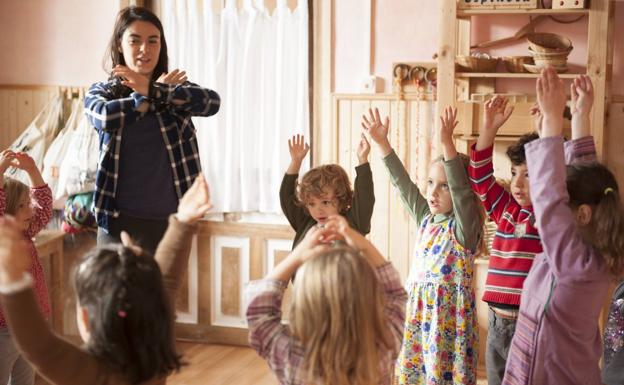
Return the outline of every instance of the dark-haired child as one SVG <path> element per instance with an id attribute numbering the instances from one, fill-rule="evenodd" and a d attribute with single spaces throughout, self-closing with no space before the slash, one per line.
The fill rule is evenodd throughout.
<path id="1" fill-rule="evenodd" d="M 51 331 L 36 304 L 32 288 L 32 278 L 26 273 L 28 246 L 21 236 L 20 230 L 14 219 L 7 218 L 0 221 L 0 299 L 5 312 L 10 330 L 20 351 L 36 370 L 52 384 L 63 385 L 108 384 L 165 384 L 167 376 L 181 366 L 180 356 L 176 351 L 174 341 L 174 298 L 185 271 L 197 220 L 210 208 L 208 189 L 204 179 L 200 175 L 181 200 L 176 214 L 170 217 L 168 229 L 154 256 L 132 243 L 126 233 L 122 233 L 123 244 L 111 244 L 97 248 L 85 256 L 76 270 L 74 280 L 77 296 L 77 319 L 81 336 L 86 343 L 82 349 L 64 340 Z"/>

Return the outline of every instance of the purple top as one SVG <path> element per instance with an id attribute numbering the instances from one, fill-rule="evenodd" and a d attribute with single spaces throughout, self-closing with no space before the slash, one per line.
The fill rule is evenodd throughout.
<path id="1" fill-rule="evenodd" d="M 536 140 L 525 145 L 528 170 L 531 177 L 530 189 L 538 229 L 541 236 L 544 252 L 536 257 L 524 285 L 516 332 L 512 341 L 503 384 L 574 384 L 597 385 L 601 383 L 599 366 L 602 350 L 598 320 L 604 298 L 607 294 L 610 276 L 603 260 L 594 248 L 584 242 L 576 226 L 574 213 L 568 205 L 569 199 L 566 184 L 566 170 L 563 141 L 560 136 Z M 566 150 L 576 150 L 570 145 L 566 144 Z M 570 161 L 573 157 L 566 153 L 566 160 Z M 580 160 L 593 160 L 591 155 Z"/>

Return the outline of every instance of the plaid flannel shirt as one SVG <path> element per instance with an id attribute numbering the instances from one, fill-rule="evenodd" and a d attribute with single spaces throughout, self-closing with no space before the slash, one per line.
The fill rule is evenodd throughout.
<path id="1" fill-rule="evenodd" d="M 289 326 L 282 322 L 281 304 L 286 286 L 284 282 L 272 280 L 260 280 L 250 282 L 245 289 L 245 295 L 248 305 L 246 314 L 249 328 L 249 343 L 268 364 L 282 385 L 304 385 L 305 381 L 301 369 L 304 362 L 305 349 L 299 340 L 293 337 Z M 387 326 L 395 340 L 395 347 L 390 351 L 380 352 L 381 359 L 379 365 L 381 377 L 379 384 L 389 385 L 392 366 L 397 357 L 402 342 L 407 294 L 402 284 L 398 273 L 389 261 L 388 262 L 376 268 L 376 274 L 385 295 L 384 313 Z"/>
<path id="2" fill-rule="evenodd" d="M 176 192 L 179 200 L 201 171 L 195 128 L 191 120 L 191 116 L 211 116 L 218 112 L 220 105 L 220 98 L 216 92 L 199 86 L 190 82 L 186 82 L 180 85 L 170 85 L 159 83 L 152 83 L 149 98 L 135 92 L 124 98 L 114 98 L 113 89 L 119 86 L 119 80 L 115 79 L 106 82 L 95 83 L 91 86 L 85 98 L 85 112 L 90 122 L 95 128 L 99 135 L 100 154 L 94 196 L 94 208 L 98 226 L 108 231 L 111 218 L 118 217 L 120 212 L 116 209 L 115 200 L 119 171 L 119 161 L 123 127 L 132 125 L 150 112 L 155 113 L 170 160 Z M 136 109 L 145 102 L 149 103 L 148 112 L 140 112 Z"/>

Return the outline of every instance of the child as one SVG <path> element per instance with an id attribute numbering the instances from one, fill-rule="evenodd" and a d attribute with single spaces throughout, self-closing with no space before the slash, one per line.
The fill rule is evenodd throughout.
<path id="1" fill-rule="evenodd" d="M 473 257 L 478 247 L 484 220 L 477 197 L 471 190 L 466 172 L 467 158 L 459 156 L 453 144 L 452 134 L 456 124 L 456 110 L 447 108 L 441 120 L 441 139 L 444 157 L 433 161 L 430 166 L 425 198 L 413 182 L 388 141 L 388 118 L 382 123 L 378 111 L 370 112 L 370 120 L 363 116 L 363 126 L 374 142 L 379 145 L 394 186 L 398 188 L 405 206 L 420 227 L 413 264 L 406 285 L 409 295 L 403 343 L 395 371 L 399 384 L 425 384 L 436 383 L 475 384 L 478 352 L 478 335 L 474 290 L 472 286 L 473 272 Z"/>
<path id="2" fill-rule="evenodd" d="M 282 181 L 280 189 L 280 201 L 283 212 L 296 233 L 293 244 L 293 250 L 311 227 L 318 225 L 324 225 L 331 215 L 339 214 L 346 217 L 350 226 L 364 235 L 370 233 L 371 221 L 375 199 L 371 168 L 368 162 L 368 155 L 371 147 L 363 134 L 357 150 L 359 164 L 356 168 L 355 188 L 352 192 L 348 175 L 341 166 L 333 164 L 320 166 L 312 169 L 306 173 L 297 187 L 297 181 L 298 175 L 302 162 L 309 150 L 309 146 L 301 135 L 295 135 L 288 141 L 291 158 L 291 162 Z"/>
<path id="3" fill-rule="evenodd" d="M 390 384 L 390 369 L 399 349 L 403 325 L 406 296 L 397 272 L 369 241 L 348 225 L 348 221 L 343 216 L 333 215 L 325 222 L 325 226 L 312 228 L 289 256 L 261 281 L 251 282 L 246 289 L 246 297 L 250 299 L 247 311 L 251 346 L 266 360 L 282 385 L 320 384 L 345 385 L 367 385 Z M 290 326 L 281 323 L 281 302 L 286 285 L 297 268 L 299 269 L 292 296 Z M 344 241 L 331 247 L 327 244 L 338 239 Z"/>
<path id="4" fill-rule="evenodd" d="M 507 155 L 512 162 L 510 193 L 494 180 L 492 159 L 494 139 L 498 130 L 508 119 L 513 111 L 513 107 L 508 107 L 506 98 L 498 96 L 485 103 L 484 120 L 476 145 L 472 147 L 470 154 L 471 159 L 469 173 L 472 187 L 482 200 L 483 205 L 489 216 L 498 225 L 492 244 L 483 300 L 489 304 L 489 323 L 486 350 L 486 361 L 488 385 L 499 385 L 502 381 L 510 345 L 515 330 L 523 284 L 533 262 L 535 255 L 542 251 L 539 234 L 536 228 L 530 192 L 524 145 L 539 138 L 536 133 L 524 134 L 518 141 L 507 149 Z M 572 101 L 578 105 L 572 111 L 572 141 L 566 144 L 566 163 L 578 160 L 591 159 L 595 151 L 593 141 L 589 135 L 588 117 L 593 100 L 593 93 L 590 81 L 586 92 L 587 77 L 580 77 L 577 83 L 583 94 Z M 541 130 L 542 118 L 538 107 L 531 110 L 536 118 L 536 129 Z"/>
<path id="5" fill-rule="evenodd" d="M 200 175 L 182 198 L 176 214 L 170 217 L 168 229 L 154 257 L 133 244 L 125 232 L 121 235 L 124 245 L 110 244 L 95 249 L 84 257 L 74 274 L 74 284 L 77 295 L 77 319 L 81 336 L 86 344 L 84 348 L 76 347 L 53 333 L 36 307 L 30 277 L 25 271 L 24 254 L 28 253 L 28 245 L 20 235 L 16 220 L 9 218 L 0 221 L 0 297 L 11 332 L 20 351 L 39 373 L 51 383 L 61 385 L 108 384 L 165 384 L 167 375 L 181 367 L 180 357 L 175 351 L 173 326 L 175 295 L 186 268 L 196 221 L 210 208 L 208 189 L 204 179 Z"/>
<path id="6" fill-rule="evenodd" d="M 49 221 L 52 215 L 52 194 L 50 189 L 44 181 L 33 159 L 26 153 L 5 150 L 0 155 L 0 218 L 6 214 L 14 217 L 22 237 L 27 245 L 26 253 L 23 257 L 28 264 L 27 268 L 34 281 L 34 291 L 37 303 L 44 318 L 50 318 L 50 308 L 44 271 L 32 239 Z M 11 384 L 33 385 L 34 381 L 34 371 L 18 351 L 14 344 L 12 333 L 9 332 L 5 318 L 4 308 L 0 306 L 0 385 L 6 385 L 11 378 Z M 28 174 L 31 184 L 30 188 L 26 185 L 14 179 L 4 177 L 5 172 L 10 166 L 23 170 Z"/>
<path id="7" fill-rule="evenodd" d="M 602 372 L 602 382 L 606 385 L 620 385 L 624 383 L 624 281 L 622 281 L 615 290 L 613 296 L 613 300 L 611 305 L 607 323 L 605 330 L 604 343 L 604 366 Z"/>
<path id="8" fill-rule="evenodd" d="M 540 139 L 526 145 L 527 163 L 532 180 L 530 186 L 535 212 L 536 224 L 540 231 L 544 251 L 537 256 L 524 285 L 516 331 L 512 341 L 503 384 L 577 384 L 596 385 L 601 383 L 599 364 L 601 353 L 601 339 L 598 322 L 602 301 L 607 292 L 612 275 L 622 272 L 622 257 L 624 253 L 624 215 L 621 205 L 618 185 L 612 173 L 604 166 L 595 162 L 582 162 L 566 167 L 564 156 L 561 113 L 567 100 L 563 85 L 552 66 L 543 71 L 537 83 L 537 97 L 544 118 Z"/>

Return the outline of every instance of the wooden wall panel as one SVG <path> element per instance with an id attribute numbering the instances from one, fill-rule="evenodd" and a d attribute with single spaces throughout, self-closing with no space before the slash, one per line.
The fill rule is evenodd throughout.
<path id="1" fill-rule="evenodd" d="M 222 250 L 222 269 L 220 273 L 221 277 L 221 310 L 224 315 L 233 316 L 240 316 L 241 310 L 240 295 L 241 297 L 241 284 L 240 280 L 241 274 L 241 249 L 229 247 L 224 247 Z"/>

